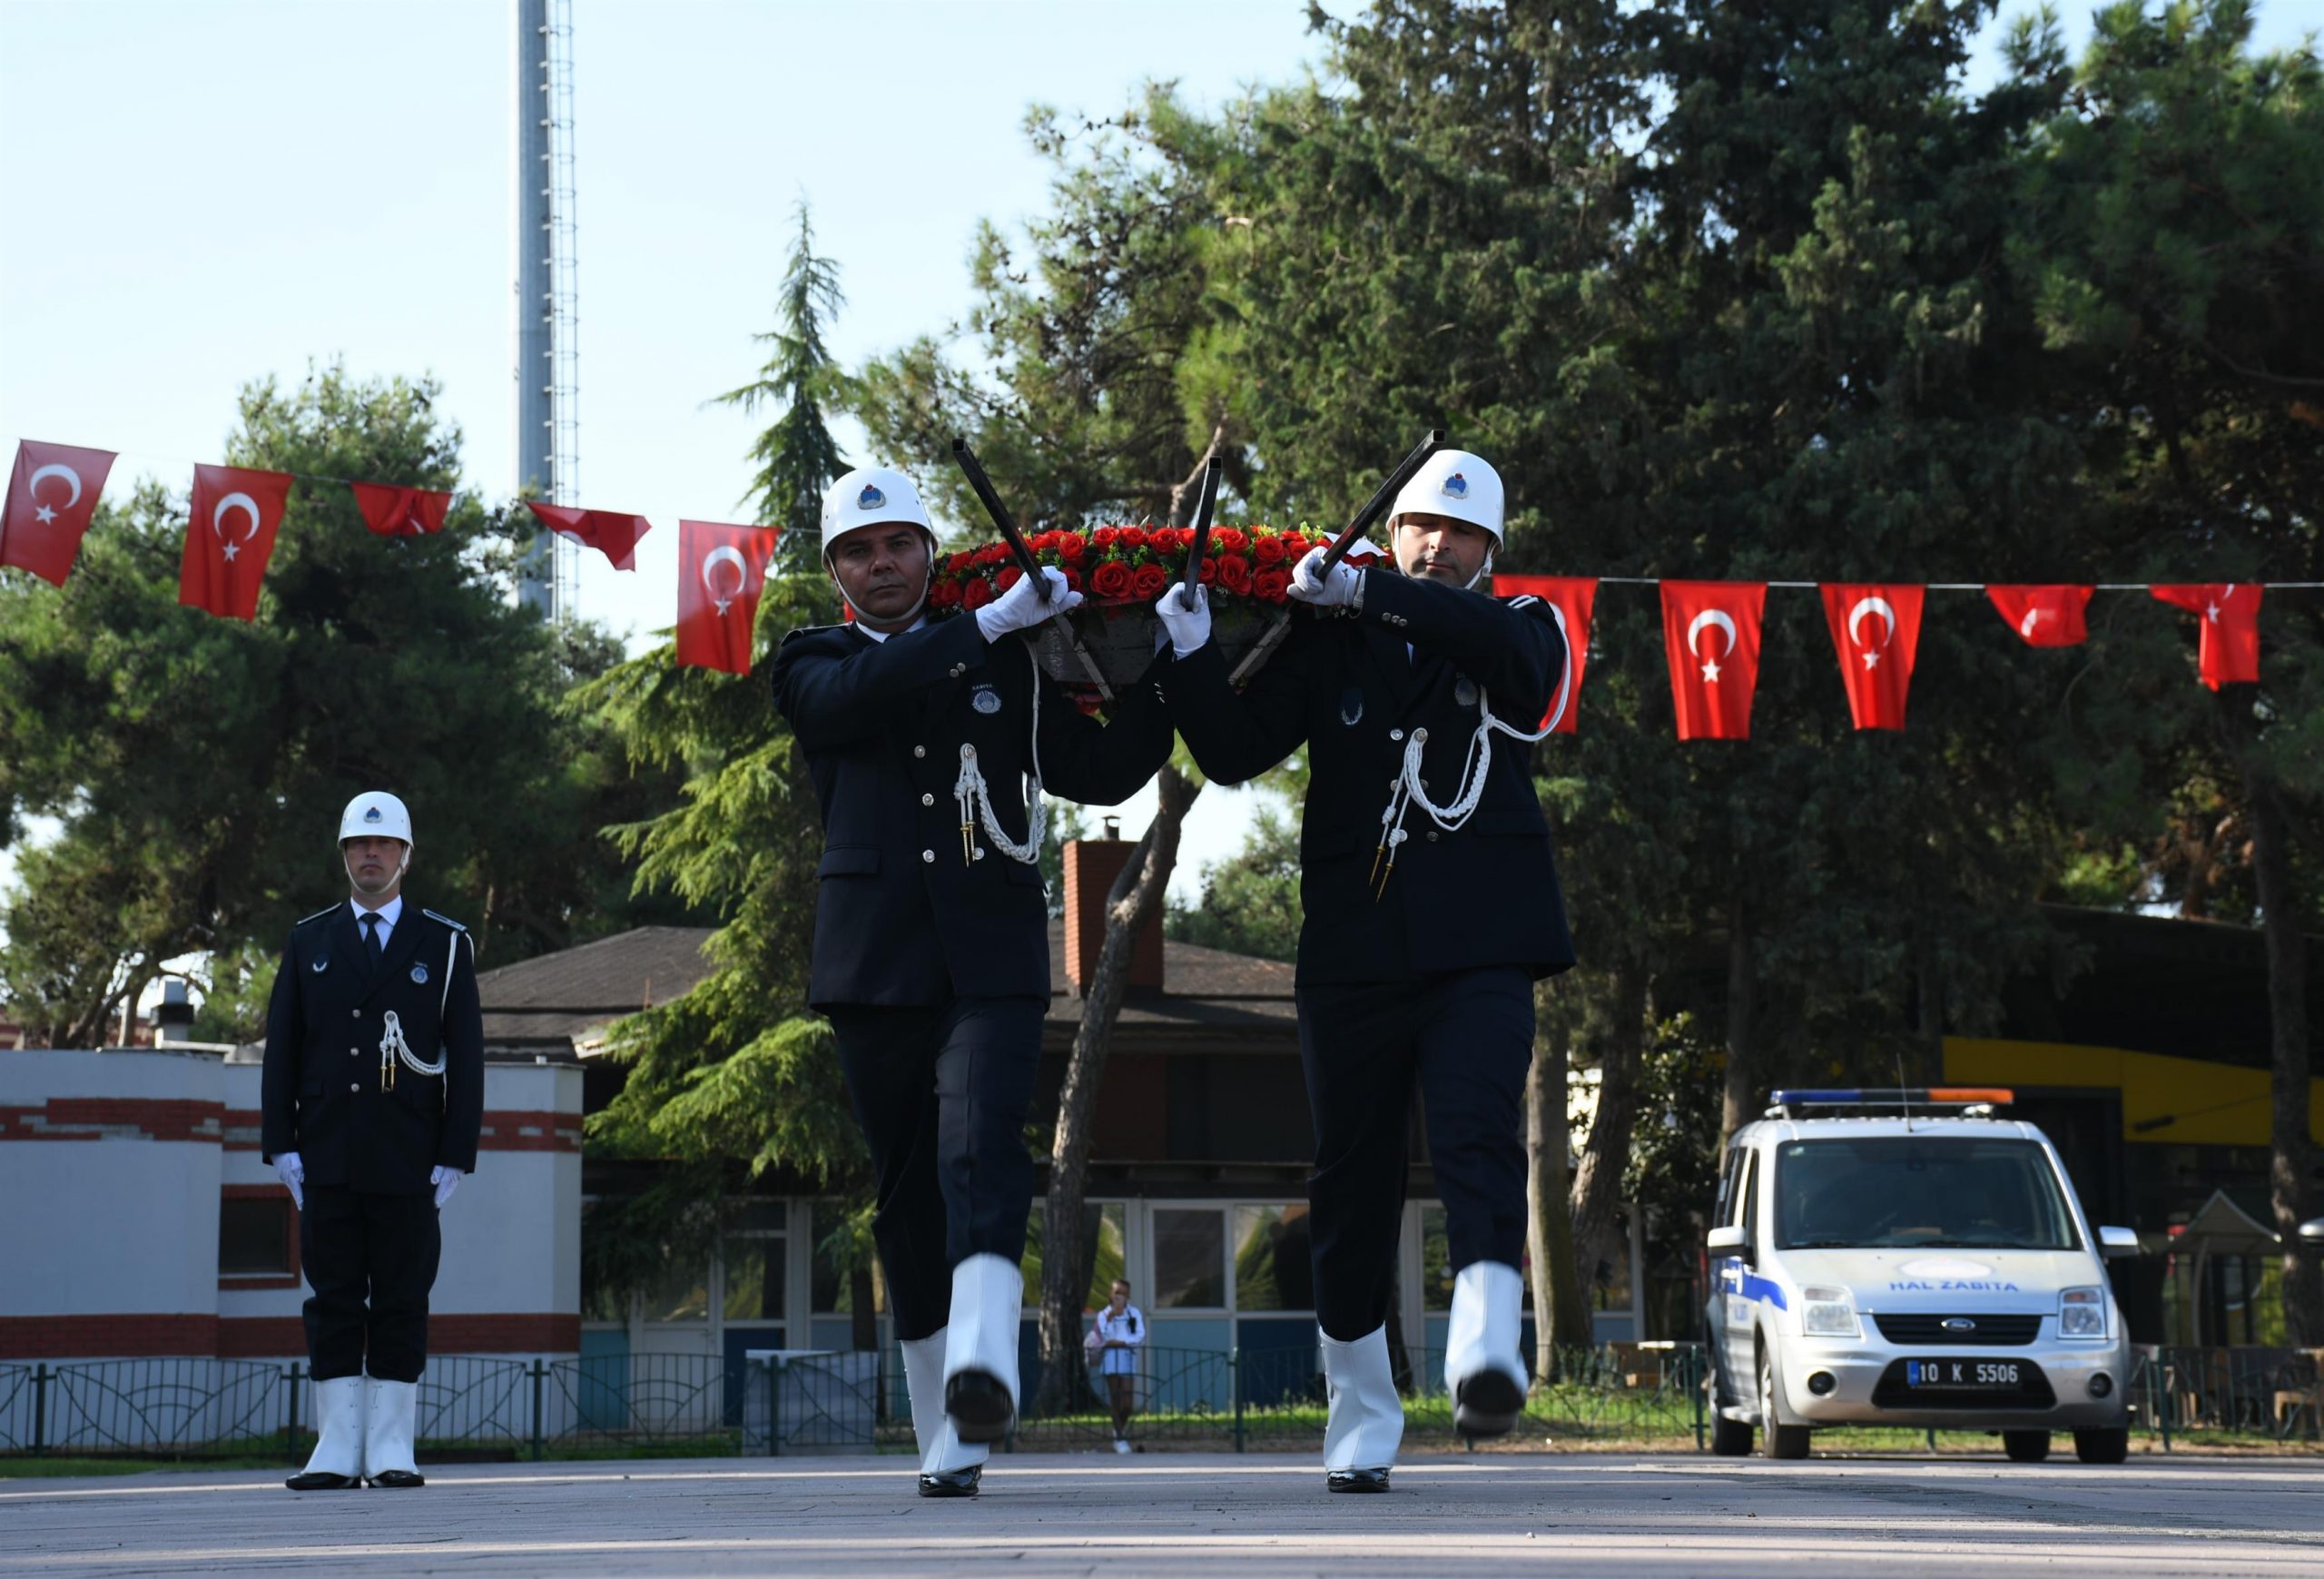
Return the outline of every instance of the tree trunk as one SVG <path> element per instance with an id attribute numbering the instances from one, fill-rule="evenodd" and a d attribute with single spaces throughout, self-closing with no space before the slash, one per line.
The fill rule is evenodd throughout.
<path id="1" fill-rule="evenodd" d="M 1043 1373 L 1036 1410 L 1046 1415 L 1073 1407 L 1088 1394 L 1079 1321 L 1087 1286 L 1077 1231 L 1082 1221 L 1093 1118 L 1112 1031 L 1121 1007 L 1136 938 L 1160 911 L 1177 855 L 1183 820 L 1204 785 L 1167 764 L 1158 775 L 1157 814 L 1108 893 L 1106 936 L 1089 982 L 1060 1093 L 1045 1205 L 1048 1239 L 1043 1258 L 1039 1331 Z"/>
<path id="2" fill-rule="evenodd" d="M 1561 1026 L 1545 1017 L 1527 1083 L 1528 1247 L 1536 1323 L 1534 1375 L 1543 1381 L 1559 1375 L 1559 1350 L 1587 1345 L 1590 1337 L 1587 1308 L 1575 1278 L 1570 1196 L 1567 1040 Z"/>
<path id="3" fill-rule="evenodd" d="M 1605 1041 L 1596 1112 L 1572 1185 L 1572 1233 L 1577 1277 L 1584 1291 L 1595 1286 L 1598 1268 L 1615 1256 L 1628 1256 L 1628 1237 L 1619 1231 L 1616 1219 L 1638 1108 L 1646 1008 L 1645 971 L 1634 962 L 1625 962 L 1617 968 L 1613 984 L 1612 1020 Z"/>
<path id="4" fill-rule="evenodd" d="M 2289 1339 L 2295 1347 L 2324 1344 L 2324 1298 L 2316 1256 L 2299 1239 L 2298 1229 L 2310 1211 L 2309 1057 L 2306 1009 L 2305 943 L 2291 888 L 2288 814 L 2273 775 L 2255 764 L 2245 768 L 2245 780 L 2252 817 L 2252 867 L 2262 916 L 2271 1036 L 2270 1166 L 2271 1204 L 2276 1229 L 2281 1239 L 2283 1304 Z"/>
<path id="5" fill-rule="evenodd" d="M 1753 953 L 1745 907 L 1739 888 L 1729 904 L 1727 993 L 1727 1049 L 1722 1122 L 1722 1142 L 1756 1116 L 1763 1105 L 1759 1072 L 1754 1054 L 1755 982 Z"/>

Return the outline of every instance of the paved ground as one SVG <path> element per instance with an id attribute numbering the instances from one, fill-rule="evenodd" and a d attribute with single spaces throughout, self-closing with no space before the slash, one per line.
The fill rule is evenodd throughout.
<path id="1" fill-rule="evenodd" d="M 1312 1462 L 1279 1456 L 1011 1456 L 1000 1461 L 975 1503 L 918 1500 L 901 1459 L 836 1458 L 440 1467 L 422 1492 L 290 1495 L 273 1475 L 245 1472 L 0 1484 L 0 1575 L 331 1573 L 335 1575 L 893 1574 L 1131 1575 L 1579 1574 L 2005 1574 L 2032 1571 L 2123 1575 L 2324 1574 L 2324 1460 L 2139 1458 L 2121 1468 L 1959 1460 L 1822 1459 L 1794 1465 L 1612 1455 L 1410 1458 L 1385 1497 L 1326 1497 Z"/>

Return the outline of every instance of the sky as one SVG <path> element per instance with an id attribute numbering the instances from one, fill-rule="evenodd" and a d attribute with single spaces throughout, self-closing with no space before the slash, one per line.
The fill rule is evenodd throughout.
<path id="1" fill-rule="evenodd" d="M 267 375 L 294 385 L 313 362 L 340 360 L 358 377 L 433 375 L 462 430 L 470 484 L 502 498 L 513 491 L 512 5 L 506 0 L 0 1 L 0 433 L 120 450 L 111 493 L 150 473 L 182 489 L 192 463 L 218 459 L 241 384 Z M 644 645 L 674 617 L 677 519 L 741 519 L 757 419 L 709 401 L 755 372 L 797 202 L 812 205 L 819 251 L 837 262 L 847 301 L 829 340 L 848 365 L 949 327 L 970 306 L 967 259 L 980 219 L 1010 228 L 1043 210 L 1049 174 L 1021 131 L 1031 103 L 1098 118 L 1123 107 L 1145 80 L 1174 80 L 1192 104 L 1215 107 L 1255 84 L 1293 81 L 1322 59 L 1302 0 L 838 0 L 741 5 L 694 0 L 575 0 L 574 14 L 581 500 L 651 518 L 632 575 L 582 555 L 576 608 Z M 1239 849 L 1255 793 L 1210 790 L 1190 816 L 1174 894 L 1196 897 L 1201 867 Z M 2324 0 L 2273 0 L 2260 7 L 2261 43 L 2280 45 L 2324 25 Z M 1970 74 L 1974 89 L 1998 70 L 1998 22 Z M 1121 809 L 1126 834 L 1143 827 L 1151 794 Z M 2066 5 L 2070 38 L 2087 36 L 2089 6 Z M 860 432 L 841 427 L 842 448 L 863 462 Z"/>

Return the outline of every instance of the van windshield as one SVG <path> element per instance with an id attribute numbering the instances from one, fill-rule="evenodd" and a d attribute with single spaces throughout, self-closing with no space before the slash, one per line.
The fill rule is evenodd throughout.
<path id="1" fill-rule="evenodd" d="M 2000 1139 L 1902 1136 L 1821 1138 L 1783 1143 L 1775 1177 L 1777 1248 L 1929 1248 L 2064 1250 L 2079 1248 L 2073 1219 L 2043 1149 L 2033 1142 Z"/>

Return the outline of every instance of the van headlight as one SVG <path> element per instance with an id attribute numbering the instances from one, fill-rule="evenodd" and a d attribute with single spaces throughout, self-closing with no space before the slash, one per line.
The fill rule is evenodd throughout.
<path id="1" fill-rule="evenodd" d="M 2098 1338 L 2106 1337 L 2106 1306 L 2104 1289 L 2093 1287 L 2066 1288 L 2062 1292 L 2058 1330 L 2061 1337 Z"/>
<path id="2" fill-rule="evenodd" d="M 1850 1290 L 1844 1288 L 1810 1286 L 1801 1289 L 1801 1318 L 1803 1334 L 1809 1336 L 1851 1337 L 1861 1336 L 1857 1315 Z"/>

